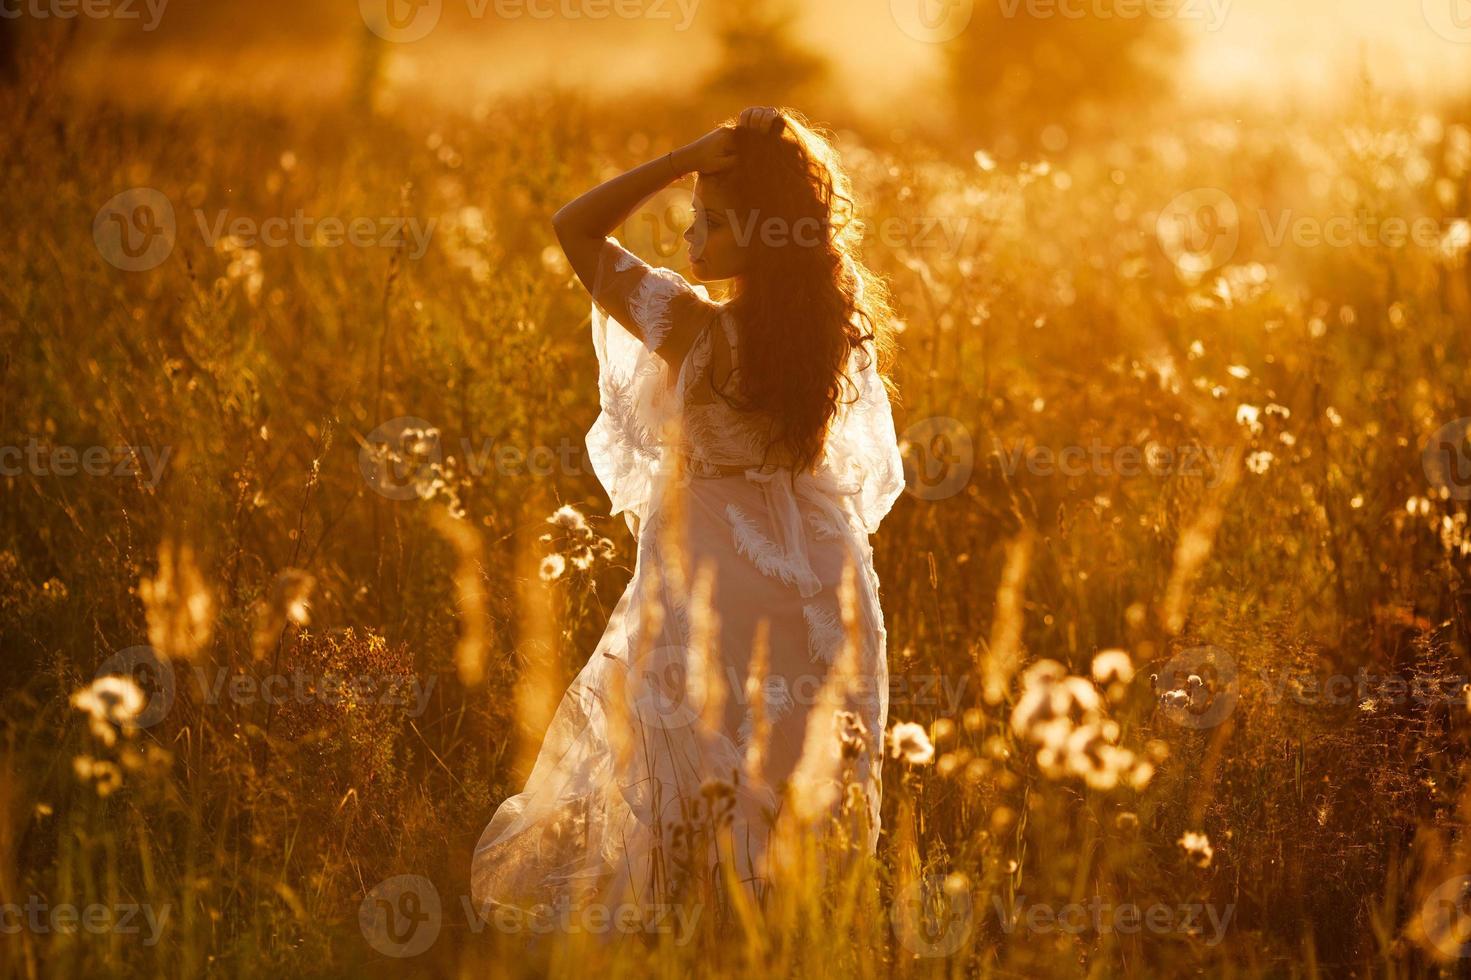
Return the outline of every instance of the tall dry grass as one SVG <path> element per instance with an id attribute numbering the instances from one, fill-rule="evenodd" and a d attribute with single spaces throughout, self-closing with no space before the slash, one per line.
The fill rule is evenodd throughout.
<path id="1" fill-rule="evenodd" d="M 923 725 L 932 760 L 889 758 L 880 849 L 819 887 L 798 879 L 759 907 L 701 916 L 690 935 L 542 935 L 480 927 L 463 912 L 471 847 L 497 802 L 518 788 L 555 698 L 592 648 L 629 574 L 633 546 L 578 452 L 597 405 L 584 297 L 553 245 L 547 216 L 605 173 L 695 134 L 667 108 L 598 106 L 554 93 L 504 100 L 475 113 L 201 103 L 165 113 L 76 98 L 48 85 L 8 95 L 0 412 L 7 445 L 167 448 L 163 477 L 8 474 L 0 502 L 0 634 L 5 652 L 0 877 L 5 901 L 168 907 L 164 938 L 22 927 L 0 943 L 8 975 L 725 974 L 912 976 L 1426 975 L 1458 966 L 1421 911 L 1442 883 L 1466 871 L 1466 701 L 1453 679 L 1467 674 L 1466 503 L 1429 485 L 1420 450 L 1440 425 L 1471 414 L 1466 243 L 1471 146 L 1464 109 L 1415 114 L 1367 99 L 1350 115 L 1314 120 L 1187 115 L 1046 161 L 996 167 L 975 147 L 845 130 L 840 144 L 870 221 L 900 230 L 866 249 L 903 310 L 897 424 L 912 431 L 913 484 L 875 540 L 893 678 L 891 720 Z M 429 248 L 205 243 L 194 214 L 434 219 Z M 148 728 L 128 728 L 72 701 L 110 656 L 145 643 L 167 655 L 176 680 L 172 710 Z M 112 195 L 143 185 L 173 202 L 179 240 L 159 268 L 132 274 L 107 264 L 93 240 L 93 218 Z M 1189 277 L 1156 235 L 1158 214 L 1182 192 L 1225 188 L 1242 212 L 1240 245 L 1220 266 Z M 364 935 L 358 908 L 379 882 L 406 873 L 429 880 L 443 903 L 436 940 L 413 958 L 387 958 Z M 1448 233 L 1437 248 L 1269 241 L 1267 216 L 1433 217 Z M 1215 453 L 1197 472 L 1047 474 L 1004 462 L 1015 449 L 1094 444 Z M 375 493 L 363 446 L 386 421 L 423 419 L 439 436 L 396 447 L 417 460 L 407 500 Z M 1199 921 L 1125 932 L 1047 925 L 1069 903 L 1198 908 Z M 374 677 L 376 690 L 269 703 L 248 682 L 271 676 Z M 1321 696 L 1328 677 L 1443 680 L 1445 697 Z M 676 239 L 671 192 L 620 236 L 652 259 Z M 488 448 L 571 447 L 548 473 L 486 459 Z M 1125 651 L 1118 673 L 1089 677 L 1103 650 Z M 588 519 L 547 522 L 565 504 Z"/>

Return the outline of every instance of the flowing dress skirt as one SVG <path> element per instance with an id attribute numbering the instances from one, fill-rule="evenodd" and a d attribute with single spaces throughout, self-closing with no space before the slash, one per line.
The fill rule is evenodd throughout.
<path id="1" fill-rule="evenodd" d="M 771 834 L 778 818 L 816 820 L 859 801 L 871 851 L 877 837 L 881 746 L 888 701 L 885 637 L 868 543 L 812 478 L 755 472 L 691 478 L 640 529 L 636 570 L 591 658 L 561 701 L 524 791 L 501 804 L 475 851 L 471 878 L 476 905 L 529 907 L 555 901 L 652 904 L 668 901 L 723 859 L 758 896 L 771 879 Z M 752 662 L 759 631 L 764 636 L 765 664 Z"/>

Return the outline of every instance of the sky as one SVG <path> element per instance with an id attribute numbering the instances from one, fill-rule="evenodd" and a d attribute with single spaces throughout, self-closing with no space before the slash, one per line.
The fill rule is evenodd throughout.
<path id="1" fill-rule="evenodd" d="M 302 79 L 313 72 L 338 80 L 351 77 L 368 12 L 390 4 L 434 4 L 437 26 L 420 41 L 387 44 L 389 72 L 397 82 L 435 88 L 450 101 L 471 101 L 511 89 L 554 82 L 570 87 L 665 89 L 697 81 L 716 52 L 715 33 L 725 5 L 746 0 L 357 0 L 334 0 L 315 5 L 297 0 L 259 0 L 169 9 L 155 35 L 121 33 L 109 56 L 142 61 L 156 56 L 155 40 L 183 64 L 180 76 L 227 86 L 231 77 L 258 87 L 276 80 L 289 91 L 312 87 Z M 944 30 L 965 23 L 972 4 L 999 4 L 1021 16 L 1089 12 L 1099 3 L 1172 4 L 1191 50 L 1176 81 L 1184 96 L 1292 103 L 1354 94 L 1363 67 L 1381 88 L 1436 92 L 1471 90 L 1471 0 L 804 0 L 794 1 L 800 38 L 830 60 L 847 101 L 860 107 L 922 116 L 933 107 L 945 51 Z M 640 16 L 586 16 L 599 7 L 641 11 Z M 917 14 L 928 14 L 933 31 L 924 28 Z"/>
<path id="2" fill-rule="evenodd" d="M 1471 80 L 1471 0 L 1134 0 L 1140 4 L 1166 2 L 1182 6 L 1178 18 L 1192 50 L 1178 83 L 1187 94 L 1271 99 L 1328 98 L 1353 89 L 1364 66 L 1382 87 L 1437 91 L 1466 87 Z M 671 44 L 692 76 L 703 58 L 712 57 L 715 0 L 631 0 L 635 3 L 667 5 L 669 19 L 606 24 L 590 31 L 588 22 L 513 21 L 503 33 L 498 73 L 478 78 L 481 84 L 498 89 L 537 76 L 595 84 L 638 85 L 677 82 L 682 70 L 669 68 Z M 920 3 L 938 23 L 944 10 L 961 18 L 970 3 L 999 3 L 1020 11 L 1090 11 L 1099 0 L 806 0 L 798 7 L 800 37 L 831 58 L 846 92 L 859 104 L 901 91 L 908 105 L 913 93 L 931 87 L 943 62 L 943 45 L 901 26 Z M 462 43 L 473 47 L 482 43 L 483 31 L 462 37 Z"/>

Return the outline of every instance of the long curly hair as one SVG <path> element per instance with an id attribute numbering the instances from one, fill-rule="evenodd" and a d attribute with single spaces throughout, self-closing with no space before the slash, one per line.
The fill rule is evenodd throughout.
<path id="1" fill-rule="evenodd" d="M 781 128 L 772 134 L 736 126 L 737 164 L 716 177 L 737 204 L 732 226 L 748 231 L 746 270 L 730 304 L 739 330 L 741 360 L 739 391 L 720 391 L 732 404 L 770 419 L 768 459 L 774 451 L 803 472 L 820 461 L 828 426 L 842 404 L 856 400 L 857 390 L 849 371 L 868 366 L 853 355 L 872 359 L 886 387 L 893 387 L 886 373 L 893 356 L 892 313 L 884 281 L 864 267 L 856 252 L 861 234 L 849 181 L 842 169 L 830 135 L 817 132 L 797 111 L 780 109 Z"/>

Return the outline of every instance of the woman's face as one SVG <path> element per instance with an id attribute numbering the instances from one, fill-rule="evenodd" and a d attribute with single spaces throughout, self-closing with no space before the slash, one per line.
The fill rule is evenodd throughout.
<path id="1" fill-rule="evenodd" d="M 737 213 L 728 189 L 709 177 L 697 178 L 693 202 L 693 223 L 685 234 L 693 276 L 702 281 L 713 281 L 738 277 L 745 271 L 746 251 L 739 241 L 732 221 Z"/>

